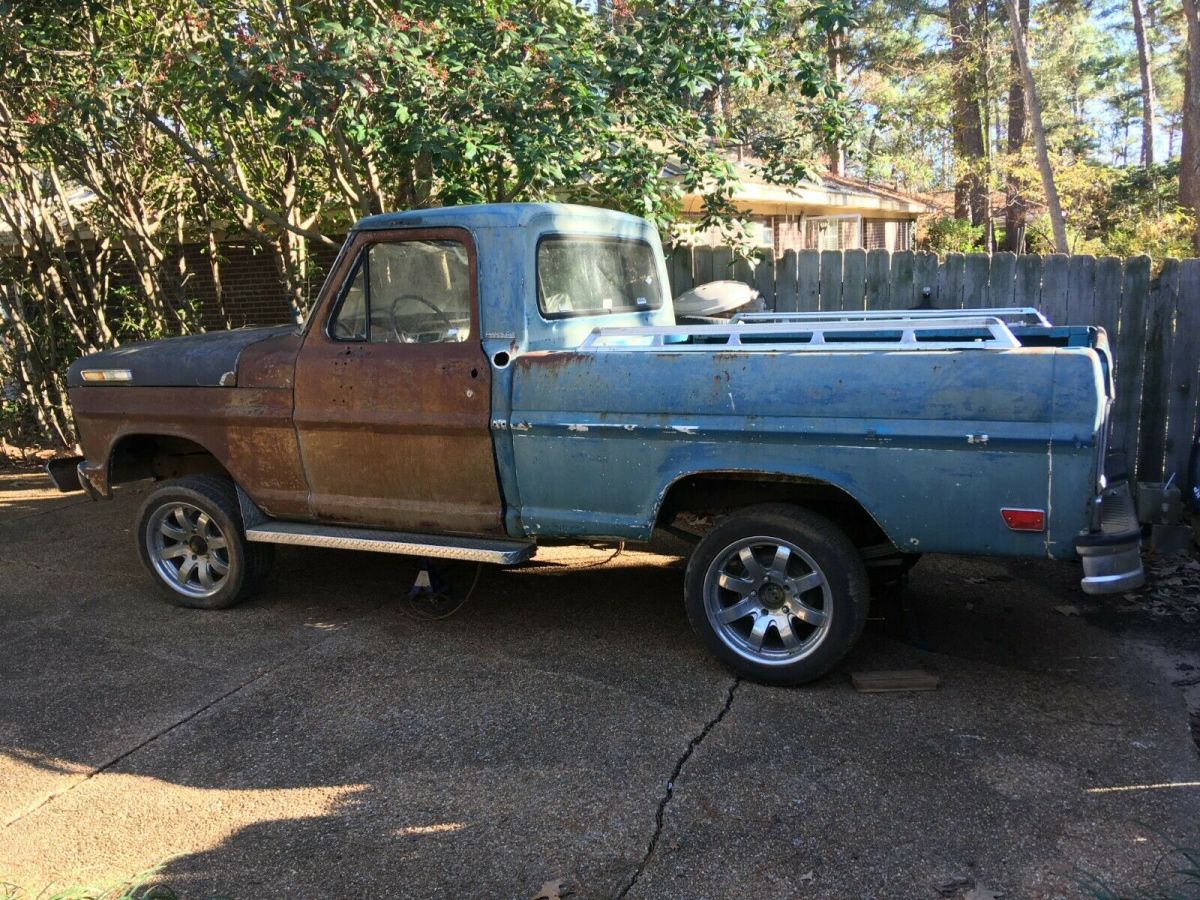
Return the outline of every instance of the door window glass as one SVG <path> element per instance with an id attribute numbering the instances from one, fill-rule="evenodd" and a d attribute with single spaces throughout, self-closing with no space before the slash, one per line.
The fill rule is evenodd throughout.
<path id="1" fill-rule="evenodd" d="M 450 240 L 411 240 L 371 244 L 336 316 L 332 333 L 337 339 L 362 340 L 378 343 L 429 343 L 466 341 L 470 334 L 470 269 L 466 248 L 461 242 Z"/>

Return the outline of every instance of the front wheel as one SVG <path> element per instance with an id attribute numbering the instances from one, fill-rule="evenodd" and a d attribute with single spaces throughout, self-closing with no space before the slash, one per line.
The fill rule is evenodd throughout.
<path id="1" fill-rule="evenodd" d="M 843 532 L 825 518 L 803 508 L 782 504 L 769 504 L 742 509 L 717 525 L 697 546 L 689 561 L 685 581 L 685 603 L 691 626 L 716 655 L 738 673 L 754 680 L 772 684 L 800 684 L 819 678 L 843 658 L 863 631 L 869 607 L 868 577 L 858 551 Z"/>
<path id="2" fill-rule="evenodd" d="M 189 476 L 164 483 L 149 495 L 139 513 L 136 532 L 139 555 L 165 598 L 180 606 L 204 609 L 218 609 L 231 606 L 255 592 L 262 585 L 273 558 L 273 547 L 246 541 L 234 485 L 228 478 L 205 474 Z"/>

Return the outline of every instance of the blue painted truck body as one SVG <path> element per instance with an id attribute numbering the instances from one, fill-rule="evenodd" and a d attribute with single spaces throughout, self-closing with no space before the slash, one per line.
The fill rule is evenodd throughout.
<path id="1" fill-rule="evenodd" d="M 661 283 L 668 283 L 658 235 L 648 222 L 609 211 L 557 205 L 510 205 L 430 210 L 374 217 L 359 223 L 359 230 L 455 226 L 469 231 L 476 244 L 483 348 L 494 361 L 491 423 L 507 533 L 513 538 L 649 539 L 671 486 L 694 475 L 740 473 L 833 486 L 857 501 L 901 552 L 943 552 L 1072 558 L 1076 535 L 1097 527 L 1105 426 L 1112 393 L 1107 343 L 1100 329 L 1033 326 L 1012 329 L 1025 346 L 1012 349 L 798 349 L 792 352 L 756 347 L 582 347 L 595 328 L 675 325 L 669 297 L 659 310 L 550 320 L 542 316 L 535 298 L 537 246 L 546 235 L 614 236 L 650 244 L 657 256 Z M 1046 511 L 1044 532 L 1013 531 L 1000 516 L 1002 507 Z"/>

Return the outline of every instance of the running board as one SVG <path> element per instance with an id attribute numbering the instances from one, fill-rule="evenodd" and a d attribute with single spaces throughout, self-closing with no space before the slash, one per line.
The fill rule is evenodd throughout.
<path id="1" fill-rule="evenodd" d="M 537 548 L 533 543 L 405 533 L 358 528 L 325 526 L 306 523 L 269 520 L 245 530 L 247 540 L 268 543 L 378 552 L 507 565 L 518 564 L 532 558 Z"/>

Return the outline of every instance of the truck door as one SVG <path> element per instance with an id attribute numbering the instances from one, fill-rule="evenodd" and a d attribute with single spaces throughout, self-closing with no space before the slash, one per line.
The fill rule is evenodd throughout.
<path id="1" fill-rule="evenodd" d="M 470 234 L 459 228 L 361 232 L 354 236 L 313 316 L 296 364 L 294 419 L 309 487 L 311 512 L 319 519 L 409 531 L 490 535 L 503 534 L 502 508 L 489 425 L 491 371 L 481 345 L 475 249 Z"/>

